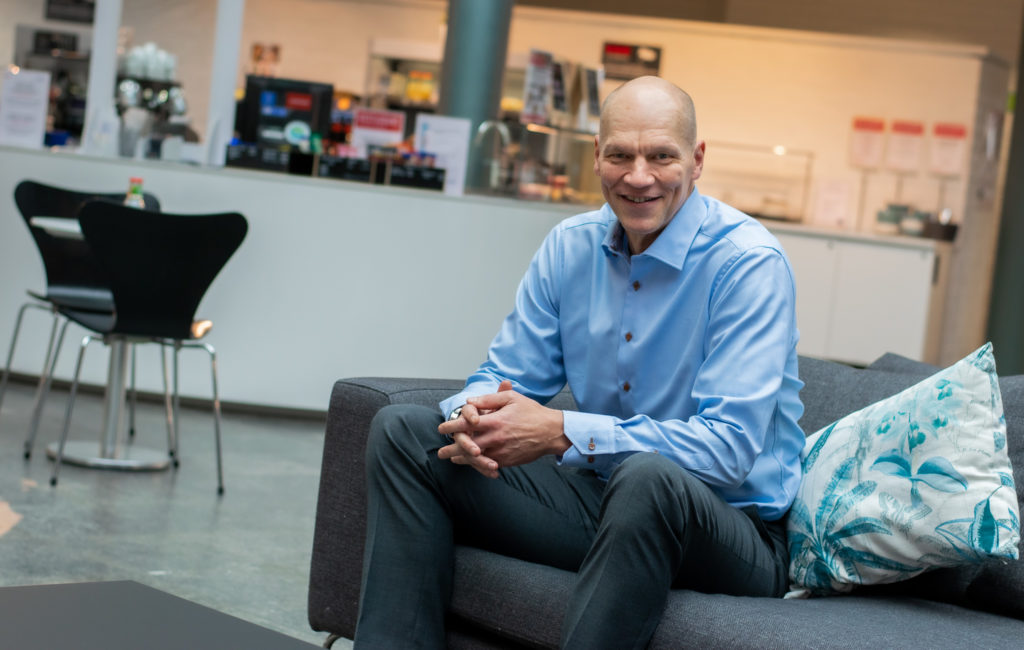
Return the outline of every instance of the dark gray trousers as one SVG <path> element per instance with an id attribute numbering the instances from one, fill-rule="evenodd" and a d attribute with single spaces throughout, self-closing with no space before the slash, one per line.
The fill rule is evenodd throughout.
<path id="1" fill-rule="evenodd" d="M 381 410 L 372 423 L 367 449 L 368 521 L 360 611 L 355 640 L 356 648 L 445 648 L 444 619 L 452 588 L 455 543 L 465 544 L 530 561 L 579 572 L 562 630 L 563 648 L 644 648 L 655 631 L 671 587 L 749 596 L 781 596 L 787 588 L 787 558 L 784 530 L 780 523 L 763 523 L 756 514 L 731 507 L 698 479 L 656 453 L 635 454 L 621 464 L 606 483 L 589 471 L 558 467 L 549 457 L 525 466 L 502 468 L 498 480 L 488 479 L 470 468 L 437 459 L 436 452 L 447 441 L 436 432 L 442 416 L 434 410 L 414 405 L 394 405 Z"/>

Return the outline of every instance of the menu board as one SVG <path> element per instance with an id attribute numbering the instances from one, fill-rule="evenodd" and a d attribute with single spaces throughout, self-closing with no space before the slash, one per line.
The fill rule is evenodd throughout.
<path id="1" fill-rule="evenodd" d="M 661 48 L 652 46 L 605 42 L 602 49 L 602 62 L 607 79 L 627 81 L 641 76 L 650 75 L 656 76 L 660 74 Z"/>
<path id="2" fill-rule="evenodd" d="M 25 70 L 12 65 L 6 70 L 0 90 L 0 144 L 32 148 L 41 148 L 44 142 L 49 101 L 50 73 L 45 71 Z"/>

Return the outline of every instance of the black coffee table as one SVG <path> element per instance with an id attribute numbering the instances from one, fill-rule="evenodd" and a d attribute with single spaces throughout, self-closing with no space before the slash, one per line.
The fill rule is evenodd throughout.
<path id="1" fill-rule="evenodd" d="M 64 649 L 87 650 L 181 650 L 185 649 L 308 650 L 317 646 L 132 581 L 117 581 L 0 588 L 0 647 L 22 650 Z"/>

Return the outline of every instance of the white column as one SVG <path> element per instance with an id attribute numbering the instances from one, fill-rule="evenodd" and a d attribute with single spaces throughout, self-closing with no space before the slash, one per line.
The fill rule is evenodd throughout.
<path id="1" fill-rule="evenodd" d="M 224 166 L 226 154 L 225 148 L 232 138 L 235 116 L 235 87 L 237 76 L 245 0 L 218 0 L 214 50 L 209 98 L 208 121 L 205 134 L 206 144 L 206 160 L 209 165 Z"/>
<path id="2" fill-rule="evenodd" d="M 118 156 L 119 121 L 115 109 L 118 31 L 121 21 L 123 0 L 97 0 L 95 4 L 86 105 L 86 115 L 81 146 L 83 153 L 97 155 Z"/>

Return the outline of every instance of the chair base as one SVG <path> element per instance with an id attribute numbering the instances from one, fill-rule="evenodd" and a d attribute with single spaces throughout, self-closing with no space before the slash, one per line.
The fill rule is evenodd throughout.
<path id="1" fill-rule="evenodd" d="M 135 445 L 125 447 L 123 457 L 105 457 L 100 454 L 100 446 L 98 442 L 82 441 L 69 441 L 65 445 L 62 462 L 90 468 L 129 471 L 159 471 L 166 470 L 172 462 L 166 451 L 142 448 Z M 51 460 L 56 459 L 58 451 L 58 443 L 52 443 L 46 447 L 46 454 Z"/>

